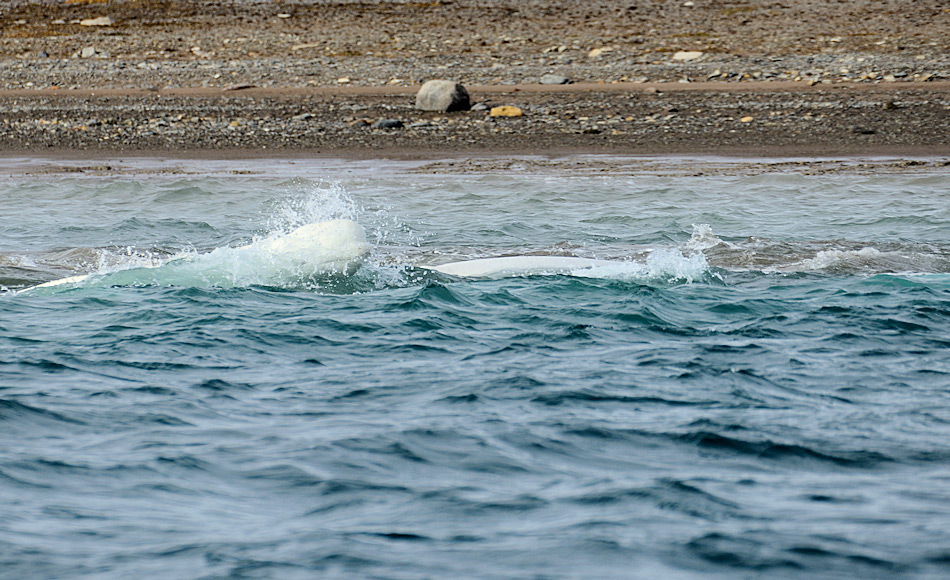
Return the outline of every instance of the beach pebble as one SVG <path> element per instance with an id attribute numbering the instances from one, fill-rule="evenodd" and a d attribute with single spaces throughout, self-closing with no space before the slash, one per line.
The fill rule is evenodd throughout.
<path id="1" fill-rule="evenodd" d="M 490 113 L 490 117 L 518 117 L 523 116 L 523 112 L 520 108 L 512 106 L 500 106 L 491 108 Z"/>
<path id="2" fill-rule="evenodd" d="M 420 110 L 445 112 L 469 110 L 471 106 L 468 92 L 462 85 L 454 81 L 442 80 L 430 80 L 423 84 L 416 96 L 415 107 Z"/>
<path id="3" fill-rule="evenodd" d="M 470 110 L 478 112 L 482 112 L 490 110 L 489 109 L 489 107 L 486 103 L 480 102 L 473 105 L 472 105 Z"/>
<path id="4" fill-rule="evenodd" d="M 701 51 L 680 51 L 675 53 L 672 57 L 673 60 L 678 61 L 690 61 L 695 60 L 703 56 L 705 54 Z"/>
<path id="5" fill-rule="evenodd" d="M 94 47 L 88 46 L 90 47 L 84 47 L 78 55 L 82 58 L 89 58 L 93 57 L 98 53 Z"/>
<path id="6" fill-rule="evenodd" d="M 560 75 L 552 74 L 546 74 L 540 78 L 540 84 L 549 85 L 559 85 L 570 84 L 573 82 L 568 77 Z"/>
<path id="7" fill-rule="evenodd" d="M 609 47 L 599 47 L 601 48 L 596 48 L 588 52 L 588 58 L 595 58 L 599 57 L 608 52 L 611 52 L 613 49 Z"/>
<path id="8" fill-rule="evenodd" d="M 84 26 L 111 26 L 115 23 L 112 18 L 106 16 L 100 17 L 80 20 L 79 25 Z"/>
<path id="9" fill-rule="evenodd" d="M 378 120 L 372 124 L 372 128 L 377 129 L 394 129 L 403 128 L 404 126 L 403 122 L 397 119 L 386 118 Z"/>

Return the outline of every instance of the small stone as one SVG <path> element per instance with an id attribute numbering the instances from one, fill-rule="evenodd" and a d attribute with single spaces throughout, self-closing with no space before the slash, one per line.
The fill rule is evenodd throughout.
<path id="1" fill-rule="evenodd" d="M 561 75 L 551 74 L 546 74 L 540 78 L 540 84 L 547 85 L 559 85 L 570 84 L 573 82 L 569 78 Z"/>
<path id="2" fill-rule="evenodd" d="M 852 133 L 866 135 L 871 135 L 877 132 L 873 129 L 865 127 L 856 126 L 852 128 Z"/>
<path id="3" fill-rule="evenodd" d="M 291 47 L 291 51 L 296 51 L 300 50 L 309 49 L 319 48 L 323 46 L 323 43 L 305 43 L 301 44 L 298 44 Z"/>
<path id="4" fill-rule="evenodd" d="M 45 50 L 40 50 L 37 55 L 40 58 L 47 58 L 49 57 L 49 53 Z"/>
<path id="5" fill-rule="evenodd" d="M 740 119 L 741 124 L 742 123 L 749 123 L 753 121 L 755 117 L 749 116 L 745 116 Z"/>
<path id="6" fill-rule="evenodd" d="M 415 105 L 417 109 L 428 111 L 448 112 L 453 111 L 465 111 L 471 108 L 469 96 L 467 90 L 457 82 L 445 80 L 430 80 L 422 85 L 417 94 Z"/>
<path id="7" fill-rule="evenodd" d="M 523 116 L 523 112 L 520 108 L 512 106 L 500 106 L 491 108 L 490 113 L 490 117 L 518 117 Z"/>
<path id="8" fill-rule="evenodd" d="M 596 48 L 592 50 L 588 53 L 588 58 L 595 58 L 599 57 L 608 52 L 610 52 L 614 49 L 607 47 L 599 47 L 601 48 Z"/>
<path id="9" fill-rule="evenodd" d="M 690 61 L 698 59 L 705 54 L 701 51 L 680 51 L 673 54 L 672 59 L 676 61 Z"/>
<path id="10" fill-rule="evenodd" d="M 381 119 L 372 124 L 372 128 L 377 129 L 394 129 L 403 128 L 404 126 L 403 121 L 396 119 L 387 119 Z"/>
<path id="11" fill-rule="evenodd" d="M 80 26 L 111 26 L 115 23 L 112 18 L 106 16 L 89 19 L 84 19 L 79 21 Z"/>
<path id="12" fill-rule="evenodd" d="M 255 85 L 251 84 L 245 84 L 235 84 L 224 87 L 221 91 L 237 91 L 255 88 Z"/>
<path id="13" fill-rule="evenodd" d="M 471 106 L 470 110 L 480 112 L 488 111 L 489 107 L 486 103 L 480 102 Z"/>
<path id="14" fill-rule="evenodd" d="M 335 81 L 339 84 L 347 84 L 351 82 L 351 80 L 347 77 L 340 77 Z"/>
<path id="15" fill-rule="evenodd" d="M 892 74 L 888 74 L 883 77 L 883 80 L 890 83 L 898 81 L 896 76 Z"/>
<path id="16" fill-rule="evenodd" d="M 81 58 L 90 58 L 96 55 L 96 48 L 89 46 L 91 47 L 86 47 L 81 50 L 80 55 Z"/>

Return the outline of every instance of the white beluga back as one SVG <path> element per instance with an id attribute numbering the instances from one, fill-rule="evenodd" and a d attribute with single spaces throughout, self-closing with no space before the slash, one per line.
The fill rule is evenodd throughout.
<path id="1" fill-rule="evenodd" d="M 208 253 L 171 259 L 158 265 L 138 266 L 108 272 L 78 275 L 43 283 L 20 292 L 31 292 L 38 289 L 76 286 L 87 284 L 114 286 L 150 285 L 231 287 L 253 285 L 282 285 L 316 276 L 351 275 L 359 269 L 371 250 L 371 246 L 367 243 L 363 227 L 354 221 L 345 219 L 334 219 L 302 226 L 284 235 L 268 238 L 240 247 L 221 247 Z"/>
<path id="2" fill-rule="evenodd" d="M 582 258 L 584 257 L 543 255 L 521 255 L 467 260 L 426 267 L 430 270 L 460 278 L 487 279 L 527 276 L 562 276 L 632 280 L 644 283 L 690 282 L 703 276 L 709 270 L 704 254 L 698 251 L 686 256 L 677 249 L 646 249 L 646 261 Z"/>
<path id="3" fill-rule="evenodd" d="M 581 270 L 617 264 L 618 262 L 577 257 L 541 255 L 521 255 L 515 256 L 475 259 L 448 263 L 430 267 L 430 269 L 441 273 L 459 277 L 490 278 L 523 275 L 554 274 L 566 274 Z"/>
<path id="4" fill-rule="evenodd" d="M 252 251 L 258 250 L 283 260 L 296 261 L 304 270 L 305 274 L 336 274 L 351 275 L 357 270 L 371 250 L 371 246 L 367 243 L 364 228 L 352 220 L 342 219 L 335 219 L 302 226 L 283 236 L 263 240 L 258 245 L 253 244 L 240 248 Z"/>

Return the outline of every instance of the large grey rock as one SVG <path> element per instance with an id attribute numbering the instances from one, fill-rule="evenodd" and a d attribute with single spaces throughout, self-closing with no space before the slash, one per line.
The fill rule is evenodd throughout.
<path id="1" fill-rule="evenodd" d="M 425 111 L 434 111 L 445 112 L 470 110 L 470 97 L 465 88 L 460 84 L 453 81 L 443 80 L 430 80 L 423 84 L 416 96 L 416 108 Z"/>
<path id="2" fill-rule="evenodd" d="M 540 84 L 549 85 L 557 85 L 570 84 L 573 82 L 569 78 L 561 75 L 553 74 L 546 74 L 540 78 Z"/>

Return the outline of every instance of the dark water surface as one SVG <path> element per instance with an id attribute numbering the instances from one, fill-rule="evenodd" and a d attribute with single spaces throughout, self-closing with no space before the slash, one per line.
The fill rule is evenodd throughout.
<path id="1" fill-rule="evenodd" d="M 0 372 L 0 578 L 944 578 L 950 576 L 950 173 L 726 176 L 575 176 L 559 174 L 420 175 L 399 164 L 249 162 L 179 164 L 194 174 L 12 175 L 0 186 Z M 364 224 L 375 252 L 355 276 L 314 278 L 242 262 L 229 248 L 335 216 Z M 538 253 L 623 260 L 614 269 L 469 281 L 432 273 L 419 266 L 467 258 Z M 168 259 L 202 255 L 216 276 L 162 270 Z M 16 293 L 37 283 L 92 272 L 89 283 Z"/>

